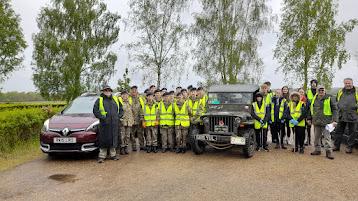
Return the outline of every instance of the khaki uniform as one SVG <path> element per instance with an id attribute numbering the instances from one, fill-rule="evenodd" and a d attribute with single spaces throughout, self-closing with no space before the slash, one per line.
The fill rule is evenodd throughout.
<path id="1" fill-rule="evenodd" d="M 144 148 L 145 146 L 144 130 L 142 126 L 141 114 L 143 109 L 140 103 L 139 97 L 131 97 L 132 101 L 133 115 L 134 122 L 132 128 L 132 133 L 134 137 L 137 137 L 139 142 L 140 148 Z M 136 150 L 136 143 L 133 143 L 132 146 L 133 146 L 132 148 Z"/>
<path id="2" fill-rule="evenodd" d="M 190 127 L 184 127 L 180 125 L 179 126 L 175 126 L 176 142 L 176 148 L 186 148 L 187 139 L 189 128 Z M 186 109 L 188 112 L 190 118 L 191 115 L 191 110 L 188 103 L 187 105 L 186 103 Z M 180 108 L 182 107 L 184 103 L 176 102 L 177 106 Z"/>
<path id="3" fill-rule="evenodd" d="M 127 147 L 130 143 L 135 145 L 135 140 L 133 134 L 131 134 L 131 129 L 134 123 L 134 119 L 132 105 L 127 101 L 123 101 L 123 105 L 122 105 L 124 112 L 124 114 L 120 121 L 121 142 L 121 146 L 122 148 Z"/>
<path id="4" fill-rule="evenodd" d="M 146 134 L 146 146 L 149 147 L 151 146 L 156 147 L 158 146 L 157 136 L 158 130 L 158 126 L 146 126 L 145 130 Z M 145 104 L 150 107 L 148 108 L 152 108 L 153 104 L 157 104 L 155 102 L 151 103 L 146 102 L 148 103 Z M 158 112 L 156 109 L 156 118 L 159 119 L 158 116 Z M 144 121 L 144 113 L 142 113 L 142 121 Z M 143 112 L 145 109 L 144 107 Z"/>
<path id="5" fill-rule="evenodd" d="M 164 125 L 160 125 L 160 130 L 162 145 L 162 149 L 166 149 L 168 148 L 173 149 L 174 147 L 174 117 L 173 118 L 173 126 Z M 172 103 L 165 103 L 164 101 L 164 105 L 167 110 L 169 106 L 172 106 L 172 114 L 174 115 L 174 108 Z M 159 113 L 159 118 L 161 114 L 161 108 L 159 105 L 158 109 Z M 161 122 L 161 119 L 160 120 Z"/>

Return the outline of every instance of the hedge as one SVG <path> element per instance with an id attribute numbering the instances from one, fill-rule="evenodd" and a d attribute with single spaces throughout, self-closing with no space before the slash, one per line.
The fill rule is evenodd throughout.
<path id="1" fill-rule="evenodd" d="M 7 111 L 0 111 L 0 153 L 11 152 L 16 145 L 26 142 L 39 136 L 42 127 L 45 120 L 52 116 L 57 112 L 61 111 L 61 108 L 56 108 L 49 107 L 45 108 L 41 108 L 19 109 L 15 109 Z"/>
<path id="2" fill-rule="evenodd" d="M 16 109 L 20 109 L 39 108 L 44 108 L 48 107 L 57 108 L 63 108 L 66 104 L 66 102 L 58 101 L 60 102 L 55 102 L 47 101 L 49 102 L 44 101 L 46 102 L 33 102 L 15 103 L 0 103 L 0 111 L 6 111 Z"/>

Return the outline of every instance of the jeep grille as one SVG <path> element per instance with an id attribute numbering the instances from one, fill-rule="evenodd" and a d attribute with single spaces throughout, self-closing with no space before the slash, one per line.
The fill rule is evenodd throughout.
<path id="1" fill-rule="evenodd" d="M 224 125 L 228 127 L 228 132 L 234 132 L 234 123 L 235 117 L 229 116 L 210 116 L 209 119 L 209 125 L 210 132 L 216 132 L 215 129 L 215 125 L 219 125 L 219 122 L 222 121 L 224 122 Z"/>

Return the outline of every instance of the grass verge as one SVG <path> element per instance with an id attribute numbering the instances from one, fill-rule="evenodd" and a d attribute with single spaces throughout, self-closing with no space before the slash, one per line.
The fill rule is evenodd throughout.
<path id="1" fill-rule="evenodd" d="M 26 142 L 20 143 L 14 147 L 14 148 L 11 152 L 5 153 L 0 153 L 0 171 L 3 171 L 24 163 L 38 158 L 41 157 L 42 153 L 39 147 L 39 140 L 37 137 L 36 139 L 32 139 Z"/>

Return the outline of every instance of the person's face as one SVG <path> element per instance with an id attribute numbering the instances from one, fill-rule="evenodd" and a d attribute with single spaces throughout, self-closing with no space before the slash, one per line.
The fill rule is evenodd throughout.
<path id="1" fill-rule="evenodd" d="M 121 95 L 123 100 L 127 101 L 128 99 L 128 94 L 125 94 Z"/>
<path id="2" fill-rule="evenodd" d="M 157 87 L 152 87 L 151 89 L 150 87 L 150 92 L 153 93 L 155 92 L 156 88 Z"/>
<path id="3" fill-rule="evenodd" d="M 157 92 L 156 94 L 155 92 L 155 97 L 158 101 L 161 97 L 161 92 Z"/>
<path id="4" fill-rule="evenodd" d="M 131 95 L 132 96 L 136 96 L 138 94 L 138 90 L 135 88 L 131 89 L 131 93 L 130 91 Z"/>
<path id="5" fill-rule="evenodd" d="M 352 89 L 353 87 L 353 81 L 351 80 L 344 80 L 344 88 L 347 89 Z"/>
<path id="6" fill-rule="evenodd" d="M 105 89 L 104 91 L 103 89 L 103 94 L 108 97 L 110 97 L 112 95 L 112 91 L 109 89 Z"/>
<path id="7" fill-rule="evenodd" d="M 296 102 L 300 99 L 299 98 L 297 95 L 293 95 L 295 96 L 292 96 L 292 100 Z"/>
<path id="8" fill-rule="evenodd" d="M 154 100 L 154 96 L 152 95 L 148 95 L 150 96 L 147 96 L 148 101 L 151 102 Z"/>
<path id="9" fill-rule="evenodd" d="M 286 87 L 285 86 L 282 90 L 283 95 L 284 94 L 287 94 L 288 92 L 288 88 Z"/>
<path id="10" fill-rule="evenodd" d="M 263 92 L 265 94 L 269 93 L 268 92 L 268 87 L 269 86 L 265 85 L 261 87 L 261 92 Z"/>
<path id="11" fill-rule="evenodd" d="M 305 93 L 303 89 L 301 89 L 300 88 L 299 93 L 301 97 L 305 96 Z"/>
<path id="12" fill-rule="evenodd" d="M 191 91 L 191 98 L 195 99 L 197 94 L 197 92 L 195 91 Z"/>
<path id="13" fill-rule="evenodd" d="M 188 96 L 188 95 L 187 91 L 184 91 L 183 94 L 183 98 L 187 98 Z"/>
<path id="14" fill-rule="evenodd" d="M 167 96 L 163 96 L 163 100 L 166 102 L 170 102 L 170 95 L 165 95 Z"/>
<path id="15" fill-rule="evenodd" d="M 319 90 L 318 88 L 318 95 L 320 96 L 324 96 L 325 94 L 325 89 L 324 88 L 320 88 Z"/>
<path id="16" fill-rule="evenodd" d="M 256 99 L 259 103 L 260 102 L 262 101 L 262 98 L 263 97 L 260 96 L 256 97 Z"/>
<path id="17" fill-rule="evenodd" d="M 318 86 L 317 85 L 316 82 L 312 82 L 311 84 L 311 88 L 314 89 Z"/>
<path id="18" fill-rule="evenodd" d="M 282 94 L 281 90 L 277 89 L 279 90 L 275 90 L 277 91 L 275 92 L 277 97 L 282 97 Z"/>
<path id="19" fill-rule="evenodd" d="M 179 95 L 178 97 L 177 95 L 177 99 L 179 102 L 183 102 L 184 95 L 183 97 L 183 95 Z"/>
<path id="20" fill-rule="evenodd" d="M 176 91 L 176 93 L 179 93 L 182 89 L 181 88 L 177 88 Z"/>

